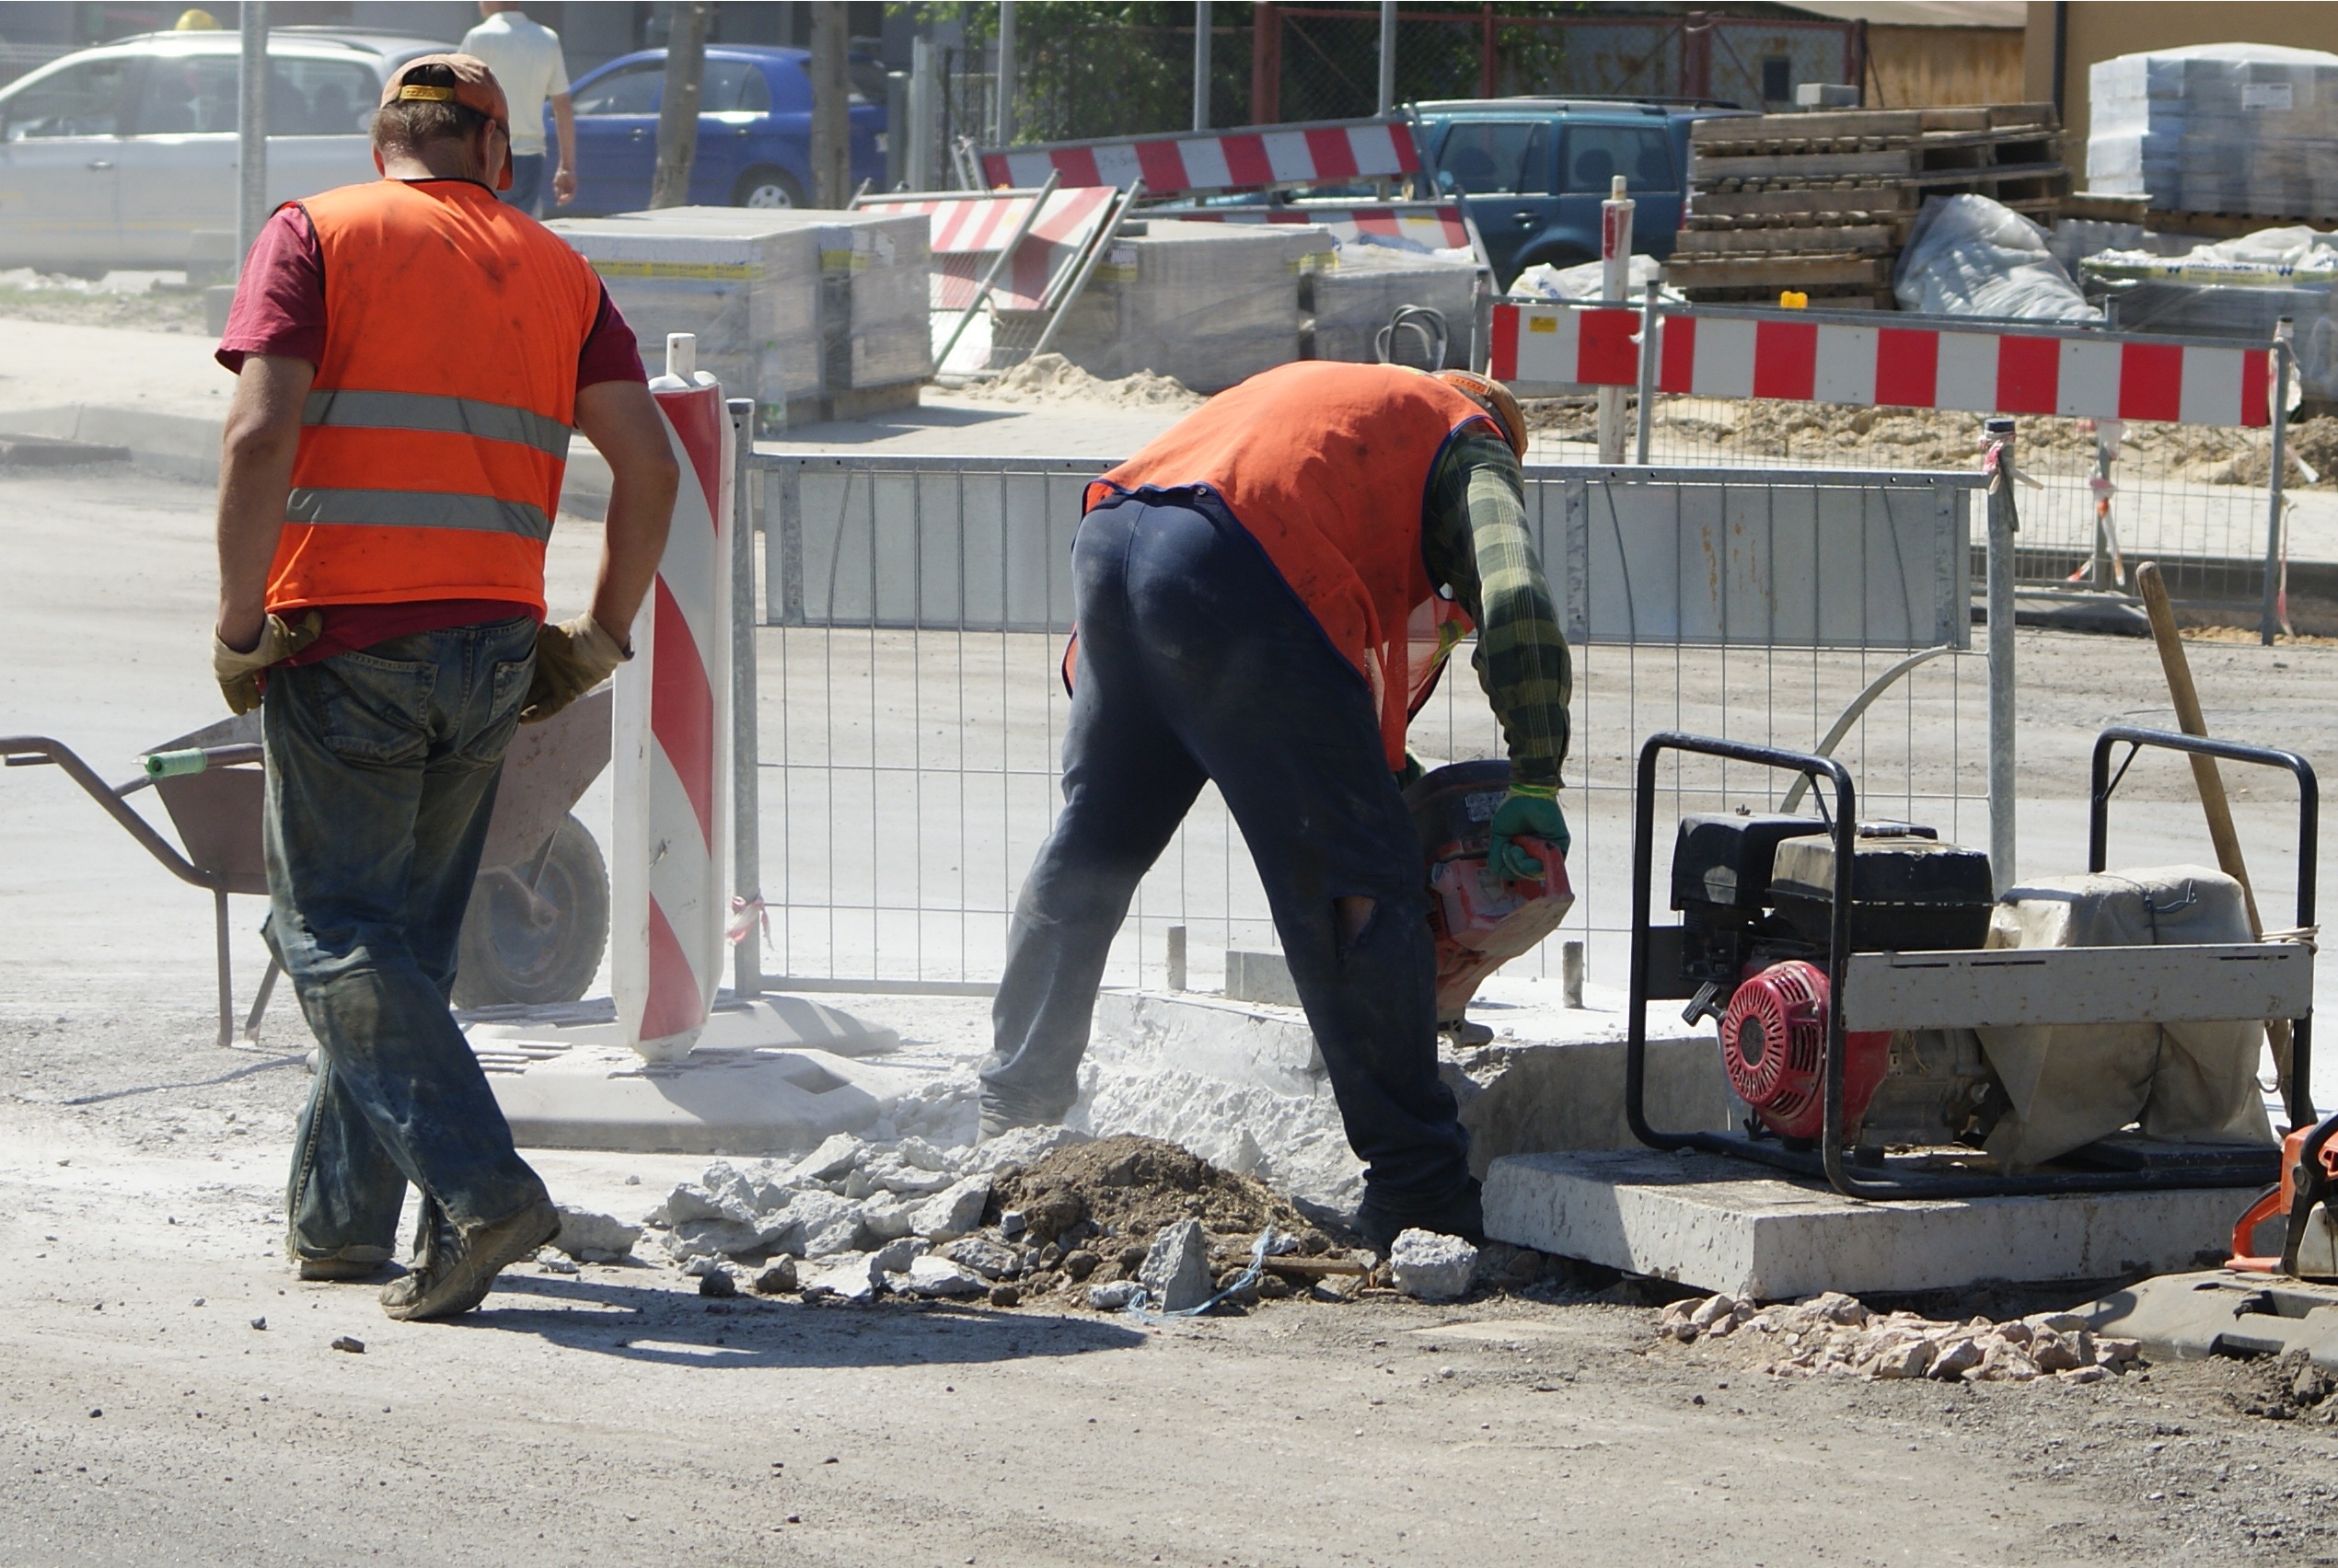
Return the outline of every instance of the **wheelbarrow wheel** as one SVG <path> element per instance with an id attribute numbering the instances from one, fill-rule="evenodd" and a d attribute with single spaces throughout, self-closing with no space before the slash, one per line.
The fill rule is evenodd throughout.
<path id="1" fill-rule="evenodd" d="M 607 866 L 597 845 L 584 825 L 571 814 L 557 828 L 532 891 L 525 880 L 527 866 L 484 869 L 475 882 L 459 941 L 453 1000 L 461 1008 L 571 1002 L 582 997 L 598 971 L 609 934 L 610 894 Z"/>

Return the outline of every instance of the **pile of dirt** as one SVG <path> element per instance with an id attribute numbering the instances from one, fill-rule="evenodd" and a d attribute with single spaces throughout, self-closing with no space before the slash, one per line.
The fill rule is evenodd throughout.
<path id="1" fill-rule="evenodd" d="M 1224 1170 L 1174 1144 L 1131 1134 L 1057 1149 L 1023 1169 L 1002 1171 L 995 1181 L 987 1220 L 994 1225 L 1005 1212 L 1022 1214 L 1028 1245 L 1071 1244 L 1091 1237 L 1149 1242 L 1163 1227 L 1192 1217 L 1216 1237 L 1252 1237 L 1267 1226 L 1300 1239 L 1302 1251 L 1322 1251 L 1330 1241 L 1287 1199 L 1256 1180 Z"/>
<path id="2" fill-rule="evenodd" d="M 990 381 L 969 384 L 961 395 L 973 398 L 1017 404 L 1073 401 L 1127 407 L 1187 409 L 1198 407 L 1206 399 L 1173 377 L 1141 370 L 1118 379 L 1102 379 L 1055 352 L 1034 356 Z"/>

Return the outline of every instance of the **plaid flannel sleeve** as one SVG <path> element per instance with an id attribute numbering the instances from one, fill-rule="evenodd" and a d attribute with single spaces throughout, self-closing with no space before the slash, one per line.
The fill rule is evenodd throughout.
<path id="1" fill-rule="evenodd" d="M 1449 585 L 1478 628 L 1474 664 L 1504 733 L 1516 782 L 1557 786 L 1569 741 L 1571 663 L 1548 585 L 1527 525 L 1521 469 L 1508 444 L 1489 432 L 1471 430 L 1451 442 L 1432 478 L 1424 517 L 1423 559 L 1432 582 Z"/>

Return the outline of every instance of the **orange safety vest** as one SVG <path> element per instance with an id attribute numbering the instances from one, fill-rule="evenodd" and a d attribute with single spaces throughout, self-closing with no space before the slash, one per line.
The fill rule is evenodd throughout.
<path id="1" fill-rule="evenodd" d="M 1333 643 L 1365 680 L 1374 703 L 1391 770 L 1402 769 L 1408 720 L 1428 697 L 1448 652 L 1472 628 L 1465 611 L 1429 581 L 1421 550 L 1429 479 L 1450 440 L 1470 422 L 1493 423 L 1478 405 L 1447 384 L 1402 366 L 1303 361 L 1264 372 L 1222 393 L 1088 488 L 1084 502 L 1091 511 L 1121 494 L 1205 485 L 1260 546 Z"/>
<path id="2" fill-rule="evenodd" d="M 479 185 L 455 179 L 416 184 L 388 179 L 331 190 L 303 202 L 322 254 L 327 317 L 324 352 L 305 406 L 283 534 L 272 567 L 265 603 L 272 613 L 302 606 L 488 598 L 543 605 L 543 559 L 560 494 L 573 417 L 578 358 L 597 314 L 601 290 L 588 263 L 563 241 Z"/>

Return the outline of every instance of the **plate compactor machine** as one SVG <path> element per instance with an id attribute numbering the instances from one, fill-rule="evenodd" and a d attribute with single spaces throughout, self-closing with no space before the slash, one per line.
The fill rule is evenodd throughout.
<path id="1" fill-rule="evenodd" d="M 1851 773 L 1834 758 L 1668 732 L 1649 738 L 1638 756 L 1626 1108 L 1634 1133 L 1651 1147 L 1717 1153 L 1826 1181 L 1843 1194 L 1868 1199 L 2261 1185 L 2274 1179 L 2280 1156 L 2256 1080 L 2265 1020 L 2290 1020 L 2294 1039 L 2287 1108 L 2296 1152 L 2315 1174 L 2292 1191 L 2323 1193 L 2338 1176 L 2338 1150 L 2309 1103 L 2316 788 L 2311 767 L 2295 755 L 2189 735 L 2117 727 L 2094 745 L 2089 874 L 1999 891 L 1985 853 L 1950 843 L 1923 824 L 1860 822 Z M 2263 940 L 2250 929 L 2238 882 L 2201 867 L 2103 876 L 2109 798 L 2135 756 L 2146 746 L 2282 768 L 2297 778 L 2302 801 L 2297 931 Z M 1668 754 L 1691 754 L 1805 776 L 1822 810 L 1818 815 L 1731 813 L 1682 817 L 1675 832 L 1669 890 L 1678 923 L 1660 926 L 1651 917 L 1658 763 Z M 1742 1124 L 1733 1132 L 1661 1130 L 1646 1115 L 1648 1003 L 1684 1001 L 1688 1020 L 1711 1020 Z"/>

